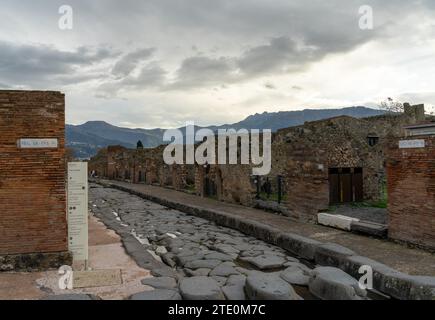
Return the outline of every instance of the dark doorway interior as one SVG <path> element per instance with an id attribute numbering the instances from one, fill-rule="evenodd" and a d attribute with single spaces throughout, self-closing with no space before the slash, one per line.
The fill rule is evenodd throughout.
<path id="1" fill-rule="evenodd" d="M 363 201 L 363 173 L 362 168 L 330 168 L 329 171 L 330 202 L 332 204 L 346 203 L 355 202 L 359 202 Z"/>

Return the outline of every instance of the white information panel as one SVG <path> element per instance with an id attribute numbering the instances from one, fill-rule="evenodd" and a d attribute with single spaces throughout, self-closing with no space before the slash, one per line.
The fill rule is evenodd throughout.
<path id="1" fill-rule="evenodd" d="M 87 162 L 70 162 L 68 165 L 68 199 L 67 203 L 68 221 L 68 236 L 69 250 L 72 252 L 74 261 L 88 261 L 88 181 Z"/>

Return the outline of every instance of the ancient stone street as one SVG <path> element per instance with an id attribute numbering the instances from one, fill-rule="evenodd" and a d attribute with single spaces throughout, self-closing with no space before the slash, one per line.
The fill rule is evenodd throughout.
<path id="1" fill-rule="evenodd" d="M 180 299 L 219 299 L 313 299 L 307 288 L 311 270 L 310 266 L 287 254 L 284 250 L 231 229 L 219 226 L 204 219 L 188 215 L 182 212 L 165 207 L 118 190 L 92 185 L 90 192 L 90 206 L 95 215 L 100 218 L 111 227 L 117 224 L 121 234 L 130 233 L 142 247 L 144 258 L 149 255 L 158 262 L 163 262 L 170 267 L 164 273 L 158 265 L 151 269 L 151 273 L 160 277 L 144 279 L 142 284 L 156 288 L 153 292 L 133 295 L 132 299 Z M 179 290 L 180 295 L 172 294 L 170 290 Z"/>

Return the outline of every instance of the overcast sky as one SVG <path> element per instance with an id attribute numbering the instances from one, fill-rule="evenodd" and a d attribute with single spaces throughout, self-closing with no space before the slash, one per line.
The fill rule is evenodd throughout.
<path id="1" fill-rule="evenodd" d="M 171 0 L 64 0 L 16 1 L 0 0 L 0 88 L 60 90 L 66 94 L 68 123 L 79 124 L 89 120 L 104 120 L 117 125 L 129 127 L 176 127 L 193 120 L 200 125 L 232 123 L 258 112 L 318 108 L 346 107 L 356 105 L 375 106 L 388 97 L 404 102 L 425 103 L 431 109 L 435 103 L 435 1 L 429 0 Z M 65 3 L 73 8 L 73 30 L 62 30 L 58 27 L 59 7 Z M 372 5 L 374 16 L 374 30 L 360 30 L 359 25 L 361 5 Z"/>

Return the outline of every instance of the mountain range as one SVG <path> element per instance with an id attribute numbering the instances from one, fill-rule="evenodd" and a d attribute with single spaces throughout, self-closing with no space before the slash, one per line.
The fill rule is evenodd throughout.
<path id="1" fill-rule="evenodd" d="M 103 121 L 90 121 L 80 125 L 66 125 L 66 145 L 73 150 L 75 157 L 82 159 L 90 158 L 101 148 L 111 145 L 120 145 L 130 148 L 135 148 L 137 141 L 141 140 L 145 148 L 155 147 L 164 143 L 163 136 L 165 129 L 158 128 L 154 129 L 143 129 L 139 128 L 135 129 L 119 127 L 115 126 Z M 309 109 L 298 111 L 284 111 L 271 113 L 267 112 L 252 115 L 241 121 L 233 124 L 226 124 L 218 126 L 210 126 L 206 127 L 215 131 L 219 129 L 227 129 L 232 128 L 238 130 L 242 128 L 248 129 L 270 129 L 274 132 L 282 128 L 300 125 L 307 121 L 314 121 L 344 115 L 360 118 L 380 115 L 385 111 L 359 106 L 337 109 Z"/>

